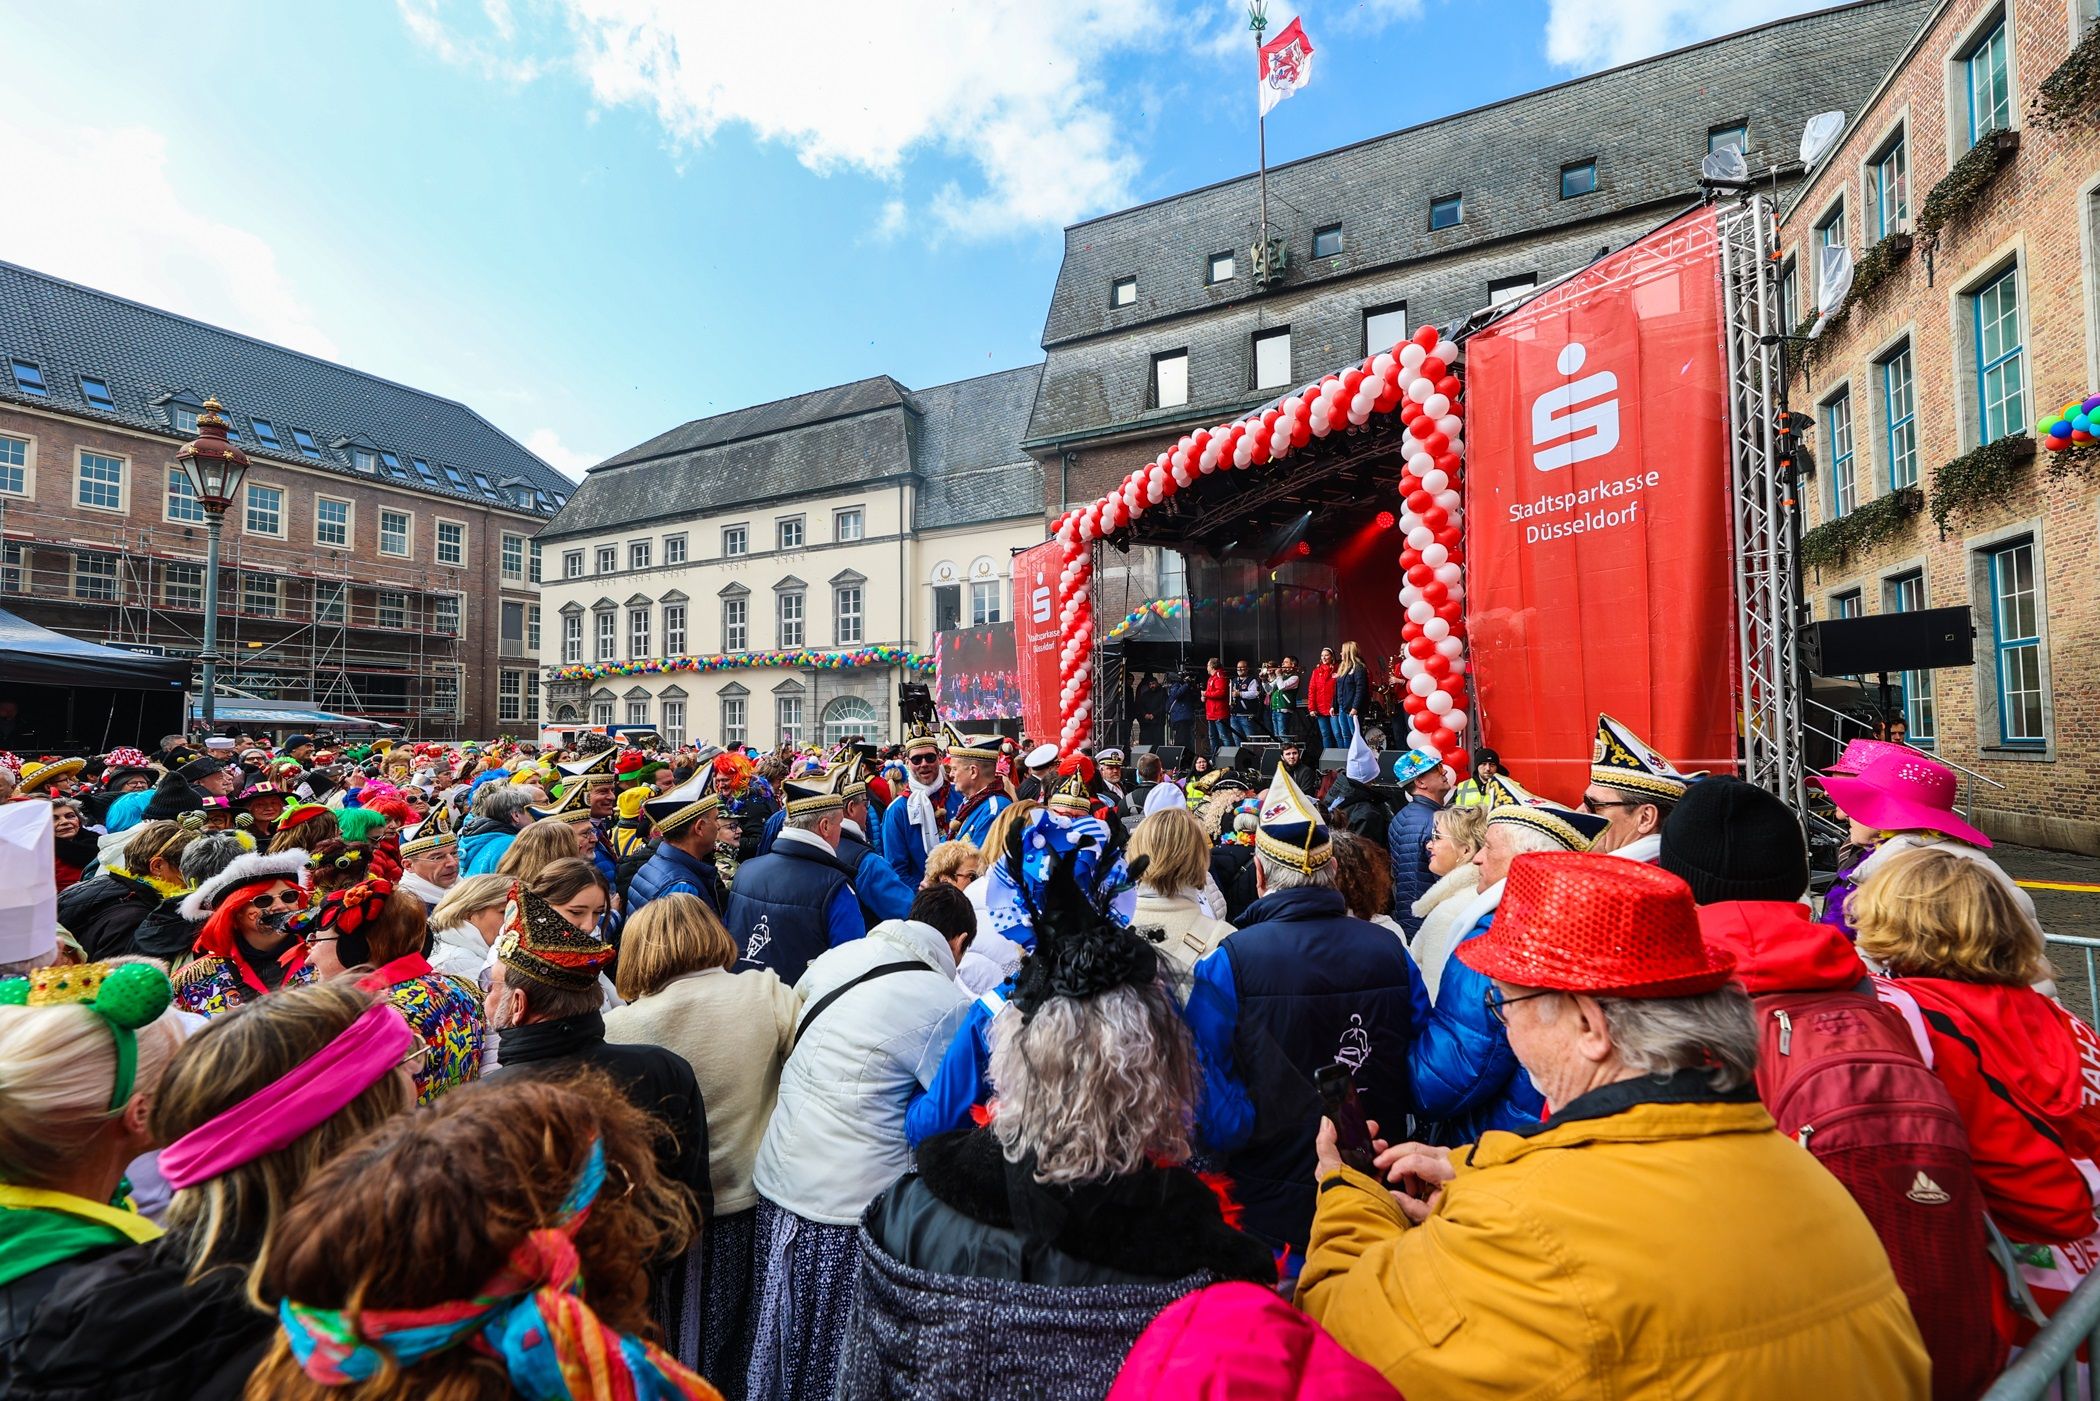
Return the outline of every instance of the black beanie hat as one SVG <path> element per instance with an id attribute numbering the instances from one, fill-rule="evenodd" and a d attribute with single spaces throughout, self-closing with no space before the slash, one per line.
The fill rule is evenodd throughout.
<path id="1" fill-rule="evenodd" d="M 1807 892 L 1809 881 L 1808 854 L 1800 822 L 1781 799 L 1753 785 L 1734 778 L 1713 777 L 1694 782 L 1661 826 L 1658 866 L 1687 881 L 1699 906 L 1732 901 L 1795 901 Z"/>

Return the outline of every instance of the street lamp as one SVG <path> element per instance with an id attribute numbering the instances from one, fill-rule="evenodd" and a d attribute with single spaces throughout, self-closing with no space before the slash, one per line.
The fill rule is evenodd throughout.
<path id="1" fill-rule="evenodd" d="M 177 460 L 207 518 L 208 548 L 204 588 L 204 617 L 201 658 L 203 695 L 202 718 L 207 734 L 215 731 L 215 699 L 217 650 L 220 537 L 224 514 L 234 502 L 250 462 L 245 453 L 228 440 L 227 423 L 220 415 L 221 406 L 215 398 L 207 398 L 198 419 L 199 436 L 178 450 Z"/>

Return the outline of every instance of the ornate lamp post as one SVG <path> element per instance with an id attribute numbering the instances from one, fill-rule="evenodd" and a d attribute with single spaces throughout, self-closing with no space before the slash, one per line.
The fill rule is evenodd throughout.
<path id="1" fill-rule="evenodd" d="M 204 588 L 204 618 L 201 656 L 203 696 L 202 717 L 207 733 L 215 730 L 215 700 L 217 651 L 220 540 L 224 514 L 235 500 L 250 463 L 245 453 L 228 440 L 227 423 L 220 413 L 222 407 L 215 398 L 207 398 L 198 420 L 199 436 L 180 449 L 176 458 L 207 518 L 208 548 Z"/>

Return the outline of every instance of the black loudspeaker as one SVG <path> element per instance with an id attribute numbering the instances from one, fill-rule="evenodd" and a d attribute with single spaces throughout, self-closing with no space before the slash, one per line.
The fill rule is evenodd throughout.
<path id="1" fill-rule="evenodd" d="M 1383 782 L 1393 782 L 1394 764 L 1411 752 L 1405 749 L 1388 749 L 1380 751 L 1378 758 L 1379 770 L 1378 779 Z"/>
<path id="2" fill-rule="evenodd" d="M 1325 748 L 1320 751 L 1318 758 L 1318 766 L 1322 769 L 1339 769 L 1345 766 L 1349 751 L 1345 748 Z"/>
<path id="3" fill-rule="evenodd" d="M 1184 763 L 1187 751 L 1184 746 L 1162 745 L 1153 749 L 1164 769 L 1171 771 L 1179 769 Z"/>
<path id="4" fill-rule="evenodd" d="M 1265 779 L 1276 767 L 1280 750 L 1276 744 L 1249 742 L 1238 747 L 1234 764 L 1235 769 L 1257 775 Z"/>
<path id="5" fill-rule="evenodd" d="M 1154 752 L 1155 747 L 1149 744 L 1137 744 L 1130 746 L 1128 752 L 1129 762 L 1134 766 L 1136 759 L 1140 756 Z"/>
<path id="6" fill-rule="evenodd" d="M 1824 676 L 1858 676 L 1973 665 L 1973 622 L 1967 605 L 1821 621 L 1814 628 L 1810 670 Z"/>
<path id="7" fill-rule="evenodd" d="M 1229 771 L 1237 767 L 1236 761 L 1240 746 L 1236 744 L 1230 744 L 1219 748 L 1213 756 L 1213 768 Z"/>

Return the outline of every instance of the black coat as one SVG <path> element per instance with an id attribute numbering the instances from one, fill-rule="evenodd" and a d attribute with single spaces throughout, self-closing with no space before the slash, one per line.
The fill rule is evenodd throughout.
<path id="1" fill-rule="evenodd" d="M 1033 1158 L 1009 1165 L 996 1137 L 989 1129 L 963 1129 L 928 1138 L 916 1152 L 916 1168 L 878 1198 L 863 1222 L 874 1242 L 899 1263 L 931 1273 L 1070 1287 L 1166 1282 L 1199 1273 L 1274 1286 L 1276 1264 L 1268 1248 L 1225 1222 L 1218 1197 L 1195 1173 L 1183 1168 L 1151 1168 L 1106 1182 L 1066 1188 L 1035 1183 Z"/>
<path id="2" fill-rule="evenodd" d="M 0 1393 L 27 1401 L 101 1401 L 120 1396 L 129 1401 L 237 1401 L 277 1331 L 276 1319 L 246 1303 L 241 1272 L 218 1269 L 192 1285 L 186 1283 L 186 1261 L 165 1239 L 106 1253 L 66 1270 L 35 1311 L 26 1330 L 11 1344 L 0 1372 Z"/>
<path id="3" fill-rule="evenodd" d="M 179 895 L 167 898 L 147 913 L 134 932 L 132 951 L 173 964 L 182 962 L 193 948 L 203 922 L 190 920 L 180 913 L 180 907 L 186 897 Z"/>
<path id="4" fill-rule="evenodd" d="M 1337 777 L 1325 798 L 1324 805 L 1329 811 L 1340 809 L 1347 820 L 1349 831 L 1385 848 L 1393 811 L 1375 788 L 1343 775 Z"/>
<path id="5" fill-rule="evenodd" d="M 1210 869 L 1213 880 L 1226 899 L 1227 907 L 1224 917 L 1227 922 L 1237 924 L 1243 911 L 1253 904 L 1258 894 L 1254 885 L 1252 848 L 1235 843 L 1213 846 L 1210 857 Z"/>
<path id="6" fill-rule="evenodd" d="M 163 896 L 142 878 L 107 870 L 99 875 L 73 885 L 59 895 L 57 905 L 58 920 L 81 944 L 90 962 L 134 953 L 134 934 L 144 920 L 162 902 Z"/>
<path id="7" fill-rule="evenodd" d="M 602 1015 L 596 1010 L 573 1017 L 512 1027 L 499 1032 L 500 1073 L 558 1074 L 581 1065 L 608 1073 L 636 1106 L 654 1115 L 669 1132 L 658 1144 L 659 1164 L 667 1176 L 691 1189 L 705 1218 L 712 1218 L 714 1205 L 708 1166 L 708 1141 L 704 1102 L 691 1065 L 677 1054 L 659 1046 L 607 1043 Z"/>

